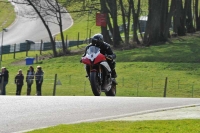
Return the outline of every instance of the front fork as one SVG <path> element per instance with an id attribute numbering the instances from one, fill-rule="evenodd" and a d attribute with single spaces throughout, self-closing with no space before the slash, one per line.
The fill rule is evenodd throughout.
<path id="1" fill-rule="evenodd" d="M 97 74 L 99 82 L 101 85 L 103 81 L 102 74 L 102 70 L 101 65 L 98 65 L 98 71 L 97 69 L 98 76 Z M 89 78 L 90 72 L 93 71 L 94 71 L 94 69 L 91 64 L 89 67 L 85 65 L 86 72 L 88 76 L 85 76 Z M 96 71 L 96 70 L 95 69 L 95 71 Z"/>
<path id="2" fill-rule="evenodd" d="M 103 80 L 102 76 L 102 72 L 101 65 L 99 65 L 99 70 L 98 77 L 99 75 L 100 84 L 102 84 Z"/>

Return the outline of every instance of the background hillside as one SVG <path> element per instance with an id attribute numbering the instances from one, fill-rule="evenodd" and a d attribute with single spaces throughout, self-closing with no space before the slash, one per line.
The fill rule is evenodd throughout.
<path id="1" fill-rule="evenodd" d="M 199 81 L 200 75 L 200 65 L 199 63 L 200 59 L 199 55 L 200 47 L 199 40 L 200 42 L 199 32 L 183 37 L 177 37 L 166 43 L 161 43 L 158 45 L 147 47 L 139 47 L 134 49 L 126 48 L 113 49 L 117 56 L 116 63 L 117 61 L 116 69 L 118 76 L 117 80 L 118 84 L 117 89 L 117 96 L 145 96 L 162 97 L 167 77 L 167 97 L 200 97 L 200 85 Z M 57 85 L 56 95 L 67 95 L 71 96 L 76 95 L 93 95 L 90 86 L 88 79 L 84 77 L 86 75 L 83 64 L 78 63 L 83 52 L 74 53 L 84 47 L 80 45 L 70 48 L 71 52 L 69 55 L 55 58 L 51 58 L 51 51 L 43 51 L 41 56 L 39 51 L 33 51 L 28 53 L 28 56 L 32 57 L 36 57 L 36 54 L 40 56 L 38 62 L 33 64 L 34 68 L 38 65 L 42 66 L 45 73 L 43 87 L 43 95 L 52 95 L 53 91 L 55 73 L 58 74 L 58 79 L 62 85 Z M 19 69 L 22 69 L 25 75 L 28 68 L 25 64 L 26 53 L 22 52 L 16 54 L 16 59 L 13 59 L 13 54 L 7 54 L 3 56 L 2 65 L 7 67 L 10 73 L 10 80 L 7 86 L 7 95 L 15 95 L 15 90 L 14 77 Z M 77 17 L 75 13 L 71 15 L 81 19 L 74 19 L 75 23 L 73 27 L 66 31 L 66 35 L 74 36 L 76 38 L 77 33 L 75 32 L 80 30 L 82 34 L 86 32 L 85 25 L 82 21 L 84 18 L 87 19 L 84 15 Z M 24 84 L 22 92 L 22 95 L 26 95 L 26 87 Z M 97 33 L 99 27 L 95 26 L 93 21 L 89 27 L 93 25 Z M 33 87 L 32 95 L 35 95 L 35 83 Z M 81 23 L 77 26 L 76 21 Z M 79 28 L 73 30 L 76 26 Z"/>
<path id="2" fill-rule="evenodd" d="M 1 0 L 0 5 L 0 24 L 1 28 L 0 31 L 2 31 L 2 28 L 5 28 L 11 25 L 14 21 L 16 17 L 13 5 L 9 4 L 11 3 L 6 0 Z"/>
<path id="3" fill-rule="evenodd" d="M 199 33 L 191 36 L 187 36 L 187 38 L 181 38 L 172 40 L 172 42 L 156 46 L 136 48 L 127 50 L 119 49 L 113 49 L 117 56 L 116 63 L 116 70 L 118 75 L 117 80 L 118 84 L 117 89 L 117 96 L 152 97 L 162 97 L 164 90 L 167 77 L 167 97 L 200 97 L 200 85 L 199 81 L 200 75 L 199 53 L 200 49 L 200 43 Z M 56 95 L 61 96 L 79 96 L 86 95 L 93 96 L 90 86 L 89 81 L 85 76 L 86 75 L 83 64 L 79 63 L 82 53 L 75 53 L 72 51 L 70 55 L 55 58 L 51 58 L 49 51 L 43 52 L 41 56 L 38 51 L 28 52 L 29 57 L 35 57 L 36 55 L 40 55 L 40 60 L 36 64 L 36 60 L 33 65 L 35 69 L 37 65 L 41 65 L 45 73 L 42 94 L 48 96 L 53 94 L 54 78 L 56 73 L 58 75 L 58 79 L 62 85 L 57 85 Z M 16 53 L 16 59 L 13 59 L 13 54 L 4 55 L 2 64 L 7 67 L 10 72 L 10 80 L 7 86 L 7 95 L 15 95 L 15 85 L 13 82 L 14 77 L 19 69 L 22 69 L 25 75 L 28 68 L 25 64 L 25 57 L 26 53 Z M 26 95 L 26 87 L 25 84 L 22 90 L 22 95 Z M 35 95 L 35 83 L 33 86 L 32 95 Z M 75 45 L 74 49 L 78 49 Z"/>

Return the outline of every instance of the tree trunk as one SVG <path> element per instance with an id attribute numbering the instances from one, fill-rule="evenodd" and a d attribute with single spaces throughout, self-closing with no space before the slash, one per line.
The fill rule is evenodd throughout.
<path id="1" fill-rule="evenodd" d="M 130 25 L 132 28 L 132 24 L 130 23 L 131 17 L 131 12 L 132 8 L 131 10 L 131 5 L 129 5 L 127 16 L 127 22 L 128 20 L 127 27 L 126 35 L 127 45 L 129 42 L 130 29 Z"/>
<path id="2" fill-rule="evenodd" d="M 125 12 L 124 6 L 122 0 L 119 1 L 121 8 L 122 16 L 123 26 L 125 38 L 125 44 L 129 44 L 129 36 L 130 22 L 130 18 L 131 6 L 129 3 L 129 8 L 128 13 Z M 126 22 L 126 14 L 127 14 L 127 18 L 128 22 Z"/>
<path id="3" fill-rule="evenodd" d="M 122 41 L 120 34 L 118 25 L 117 16 L 117 5 L 116 0 L 106 0 L 106 1 L 108 4 L 110 11 L 111 16 L 113 21 L 113 30 L 112 34 L 113 38 L 113 46 L 116 47 L 119 45 L 120 45 L 121 39 Z"/>
<path id="4" fill-rule="evenodd" d="M 107 35 L 106 39 L 107 41 L 106 42 L 110 44 L 113 44 L 111 37 L 113 36 L 109 34 L 112 34 L 113 29 L 112 24 L 111 24 L 109 15 L 107 15 L 107 20 L 106 18 L 107 22 L 107 25 L 109 30 L 107 30 L 108 35 Z"/>
<path id="5" fill-rule="evenodd" d="M 172 0 L 171 3 L 170 9 L 168 14 L 167 17 L 166 22 L 164 28 L 164 33 L 163 33 L 165 38 L 170 36 L 169 35 L 169 33 L 170 35 L 169 30 L 171 23 L 173 14 L 174 16 L 176 0 Z"/>
<path id="6" fill-rule="evenodd" d="M 186 23 L 187 31 L 188 33 L 192 33 L 195 32 L 195 29 L 193 25 L 192 12 L 192 7 L 191 9 L 192 3 L 192 1 L 190 0 L 185 0 L 185 9 L 184 9 L 186 13 L 187 18 L 186 19 Z"/>
<path id="7" fill-rule="evenodd" d="M 59 4 L 57 0 L 56 0 L 56 4 L 59 9 L 58 10 L 58 15 L 59 15 L 58 19 L 60 30 L 61 38 L 62 44 L 63 54 L 66 55 L 66 47 L 63 33 L 62 19 L 62 17 L 61 10 Z"/>
<path id="8" fill-rule="evenodd" d="M 45 27 L 46 28 L 49 35 L 50 40 L 52 45 L 52 49 L 54 57 L 57 57 L 57 54 L 55 42 L 53 38 L 52 34 L 47 24 L 42 16 L 36 7 L 31 0 L 27 0 L 27 1 L 34 9 L 42 21 Z"/>
<path id="9" fill-rule="evenodd" d="M 200 19 L 198 7 L 199 4 L 199 0 L 195 0 L 195 11 L 196 25 L 196 30 L 199 31 L 200 29 Z"/>
<path id="10" fill-rule="evenodd" d="M 149 11 L 147 25 L 147 29 L 146 27 L 144 42 L 146 46 L 148 46 L 154 43 L 156 43 L 160 41 L 160 28 L 161 12 L 161 1 L 159 0 L 149 0 Z"/>
<path id="11" fill-rule="evenodd" d="M 104 41 L 110 44 L 112 44 L 112 42 L 109 35 L 107 28 L 107 26 L 105 27 L 101 26 L 101 30 L 102 34 L 104 37 Z M 108 23 L 108 13 L 106 9 L 107 9 L 106 6 L 106 0 L 100 0 L 101 6 L 101 13 L 106 13 L 107 15 L 107 20 L 106 20 Z"/>
<path id="12" fill-rule="evenodd" d="M 183 5 L 182 0 L 175 0 L 175 10 L 173 25 L 174 25 L 173 29 L 175 33 L 177 33 L 178 36 L 184 36 L 186 35 L 185 22 L 185 17 L 186 19 L 185 14 L 185 10 L 183 10 Z"/>
<path id="13" fill-rule="evenodd" d="M 136 13 L 134 6 L 134 1 L 132 0 L 128 1 L 131 3 L 129 3 L 132 9 L 133 21 L 133 30 L 132 28 L 133 32 L 133 42 L 137 42 L 135 43 L 140 44 L 140 42 L 138 38 L 137 31 L 139 27 L 138 28 L 139 20 L 140 6 L 141 2 L 142 1 L 138 0 L 137 11 Z M 141 31 L 140 34 L 142 34 Z"/>
<path id="14" fill-rule="evenodd" d="M 169 26 L 167 22 L 168 22 L 167 19 L 171 19 L 170 20 L 172 19 L 168 18 L 168 14 L 169 16 L 168 12 L 169 0 L 160 0 L 161 2 L 161 10 L 162 8 L 161 13 L 160 28 L 160 41 L 164 41 L 164 42 L 168 40 Z"/>

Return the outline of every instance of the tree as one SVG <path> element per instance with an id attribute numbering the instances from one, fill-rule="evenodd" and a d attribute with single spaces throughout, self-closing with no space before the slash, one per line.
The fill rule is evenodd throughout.
<path id="1" fill-rule="evenodd" d="M 165 19 L 164 17 L 164 20 L 160 23 L 164 23 L 164 25 L 161 24 L 162 28 L 163 35 L 164 39 L 166 39 L 170 36 L 169 29 L 171 25 L 172 19 L 173 14 L 174 16 L 175 8 L 175 0 L 171 0 L 171 3 L 169 11 L 165 12 L 163 12 L 164 14 L 163 15 L 165 15 L 165 13 L 166 13 Z M 167 7 L 165 9 L 169 10 L 168 9 L 169 1 L 167 0 L 167 3 L 165 3 L 165 7 Z"/>
<path id="2" fill-rule="evenodd" d="M 188 33 L 192 33 L 196 30 L 195 29 L 193 25 L 192 10 L 191 5 L 192 7 L 192 0 L 185 0 L 185 7 L 184 7 L 186 18 L 186 25 L 187 31 Z"/>
<path id="3" fill-rule="evenodd" d="M 169 0 L 149 0 L 149 12 L 148 17 L 147 26 L 144 37 L 144 42 L 146 45 L 150 45 L 154 43 L 160 42 L 167 41 L 169 36 L 169 30 L 172 18 L 173 16 L 173 30 L 178 36 L 182 36 L 186 35 L 186 32 L 190 32 L 188 33 L 194 32 L 194 28 L 193 23 L 194 23 L 192 17 L 192 10 L 191 6 L 192 2 L 191 0 L 185 0 L 185 2 L 184 4 L 182 0 L 171 0 L 171 5 L 169 9 Z M 187 27 L 187 31 L 186 29 L 185 27 Z"/>
<path id="4" fill-rule="evenodd" d="M 161 0 L 149 0 L 149 8 L 148 6 L 149 11 L 147 25 L 145 32 L 144 39 L 145 46 L 146 44 L 147 46 L 160 41 L 160 29 L 161 13 Z"/>
<path id="5" fill-rule="evenodd" d="M 199 0 L 195 0 L 195 11 L 196 25 L 196 30 L 199 31 L 200 29 L 200 19 L 198 7 L 200 6 L 198 6 L 199 4 Z"/>
<path id="6" fill-rule="evenodd" d="M 117 4 L 115 0 L 100 0 L 101 8 L 100 12 L 103 13 L 107 14 L 107 20 L 106 18 L 107 24 L 108 25 L 105 27 L 101 27 L 101 30 L 104 37 L 105 41 L 111 44 L 115 47 L 120 44 L 121 39 L 122 40 L 120 35 L 117 19 Z M 110 32 L 111 32 L 113 39 L 111 40 L 109 33 L 107 29 L 107 26 L 108 26 Z M 112 24 L 110 20 L 110 19 L 112 18 Z"/>
<path id="7" fill-rule="evenodd" d="M 133 0 L 129 0 L 129 4 L 131 7 L 132 8 L 133 22 L 134 26 L 133 24 L 133 42 L 137 42 L 137 44 L 140 44 L 140 42 L 138 38 L 137 32 L 138 28 L 140 32 L 139 25 L 139 18 L 141 2 L 142 1 L 138 0 L 137 11 L 136 10 L 134 5 L 135 5 Z M 140 31 L 141 37 L 142 35 Z M 143 38 L 142 36 L 141 38 Z"/>
<path id="8" fill-rule="evenodd" d="M 121 40 L 122 40 L 120 35 L 118 23 L 117 16 L 117 1 L 115 0 L 106 0 L 106 1 L 108 5 L 109 10 L 110 8 L 110 15 L 112 19 L 113 25 L 113 29 L 112 33 L 113 39 L 113 46 L 116 47 L 120 44 Z"/>
<path id="9" fill-rule="evenodd" d="M 168 12 L 169 0 L 161 0 L 161 10 L 160 14 L 161 12 L 160 25 L 160 41 L 167 41 L 168 39 L 169 28 L 170 24 L 171 18 L 170 14 Z"/>
<path id="10" fill-rule="evenodd" d="M 112 41 L 109 35 L 109 33 L 107 29 L 107 25 L 110 26 L 111 26 L 111 24 L 109 20 L 108 12 L 109 12 L 107 7 L 106 6 L 106 0 L 100 0 L 101 8 L 100 12 L 106 14 L 107 16 L 106 20 L 107 24 L 104 28 L 104 26 L 101 26 L 101 31 L 104 37 L 104 41 L 105 41 L 110 44 L 112 44 Z"/>
<path id="11" fill-rule="evenodd" d="M 121 8 L 122 16 L 123 26 L 125 38 L 125 43 L 128 44 L 129 44 L 129 39 L 130 25 L 131 13 L 131 9 L 132 7 L 130 3 L 128 9 L 128 12 L 124 6 L 123 2 L 124 1 L 120 0 L 119 1 Z"/>
<path id="12" fill-rule="evenodd" d="M 52 45 L 52 49 L 54 57 L 57 57 L 57 54 L 55 42 L 50 29 L 48 23 L 49 22 L 48 18 L 45 13 L 47 11 L 43 11 L 42 8 L 39 7 L 42 7 L 43 4 L 39 2 L 41 1 L 35 1 L 27 0 L 27 3 L 26 2 L 25 0 L 23 3 L 26 3 L 26 4 L 31 6 L 37 14 L 43 23 L 45 27 L 46 28 L 49 35 L 50 40 Z M 28 14 L 30 13 L 28 12 L 27 12 Z"/>
<path id="13" fill-rule="evenodd" d="M 46 0 L 48 5 L 47 4 L 47 8 L 44 8 L 47 12 L 47 14 L 56 18 L 58 23 L 57 24 L 59 25 L 61 37 L 62 45 L 63 53 L 65 56 L 66 52 L 66 47 L 64 39 L 62 21 L 62 13 L 66 13 L 65 8 L 58 3 L 58 0 L 55 0 L 55 2 L 54 4 L 54 0 Z M 49 11 L 51 12 L 48 13 L 48 11 Z"/>
<path id="14" fill-rule="evenodd" d="M 176 34 L 177 33 L 178 36 L 184 36 L 186 35 L 186 31 L 185 24 L 186 17 L 185 13 L 183 9 L 183 4 L 182 0 L 175 0 L 175 12 L 173 16 L 173 30 Z"/>
<path id="15" fill-rule="evenodd" d="M 62 19 L 62 15 L 63 13 L 67 13 L 62 5 L 59 4 L 57 0 L 19 0 L 13 0 L 12 2 L 19 4 L 24 4 L 33 8 L 33 10 L 29 11 L 27 11 L 23 13 L 24 17 L 36 18 L 39 17 L 43 23 L 49 35 L 50 40 L 52 45 L 52 49 L 54 57 L 58 56 L 57 55 L 56 47 L 54 38 L 53 37 L 51 31 L 49 27 L 49 23 L 53 23 L 58 25 L 60 30 L 61 35 L 62 45 L 63 53 L 66 54 L 66 48 L 64 40 L 63 31 L 62 25 L 63 25 Z M 53 21 L 52 18 L 55 18 L 56 21 Z"/>

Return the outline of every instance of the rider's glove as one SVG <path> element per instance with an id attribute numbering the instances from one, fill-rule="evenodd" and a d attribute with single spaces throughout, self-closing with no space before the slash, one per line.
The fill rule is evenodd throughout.
<path id="1" fill-rule="evenodd" d="M 111 55 L 107 55 L 107 58 L 111 59 L 112 60 L 113 60 L 113 56 Z"/>

